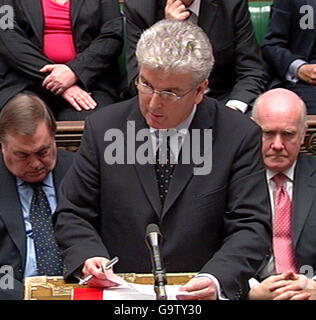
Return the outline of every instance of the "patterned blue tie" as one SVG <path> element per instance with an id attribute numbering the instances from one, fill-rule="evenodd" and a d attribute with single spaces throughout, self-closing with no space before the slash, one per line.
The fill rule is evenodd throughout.
<path id="1" fill-rule="evenodd" d="M 58 247 L 56 242 L 54 236 L 51 218 L 52 216 L 48 200 L 42 188 L 42 182 L 29 184 L 32 186 L 34 193 L 31 201 L 30 216 L 34 237 L 38 275 L 62 275 L 62 262 L 59 253 Z"/>
<path id="2" fill-rule="evenodd" d="M 156 162 L 155 167 L 157 180 L 159 191 L 159 196 L 163 205 L 167 195 L 169 187 L 169 183 L 173 176 L 173 171 L 175 166 L 175 162 L 170 159 L 174 158 L 170 149 L 170 138 L 169 135 L 165 144 L 160 145 L 156 153 Z"/>

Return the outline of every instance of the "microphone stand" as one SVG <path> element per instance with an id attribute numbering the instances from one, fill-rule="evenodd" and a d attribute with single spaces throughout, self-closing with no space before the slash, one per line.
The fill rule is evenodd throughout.
<path id="1" fill-rule="evenodd" d="M 156 300 L 167 300 L 167 296 L 165 286 L 167 283 L 167 279 L 165 270 L 163 266 L 163 262 L 160 254 L 159 243 L 159 237 L 162 237 L 158 226 L 154 224 L 149 224 L 147 228 L 145 239 L 147 245 L 149 249 L 151 256 L 152 267 L 153 267 L 152 271 L 154 278 L 154 290 L 156 294 Z"/>
<path id="2" fill-rule="evenodd" d="M 157 264 L 155 263 L 155 259 L 153 257 L 153 265 L 154 285 L 154 290 L 156 294 L 156 300 L 167 300 L 167 296 L 165 288 L 165 286 L 167 283 L 167 279 L 166 275 L 165 270 L 161 265 L 162 264 Z M 160 255 L 159 248 L 155 246 L 154 248 L 153 246 L 153 256 L 158 255 L 160 258 Z M 162 261 L 159 258 L 158 261 Z"/>

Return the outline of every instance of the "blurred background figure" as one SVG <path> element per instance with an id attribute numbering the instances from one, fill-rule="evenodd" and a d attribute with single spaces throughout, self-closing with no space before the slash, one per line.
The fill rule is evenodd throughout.
<path id="1" fill-rule="evenodd" d="M 127 53 L 127 66 L 129 90 L 132 95 L 138 94 L 134 84 L 139 71 L 135 55 L 136 45 L 142 32 L 158 21 L 165 18 L 176 20 L 189 20 L 202 28 L 208 36 L 211 41 L 215 58 L 215 65 L 210 76 L 208 95 L 233 108 L 245 112 L 250 109 L 256 97 L 265 90 L 267 75 L 264 69 L 260 49 L 256 42 L 248 8 L 248 0 L 153 0 L 149 1 L 135 0 L 125 0 L 124 5 L 124 12 L 126 17 L 128 46 Z"/>
<path id="2" fill-rule="evenodd" d="M 14 9 L 14 29 L 0 29 L 0 110 L 7 101 L 18 93 L 24 91 L 38 94 L 52 110 L 57 120 L 83 120 L 91 110 L 110 104 L 119 100 L 119 92 L 122 81 L 119 74 L 118 59 L 123 46 L 122 31 L 122 19 L 120 14 L 117 0 L 18 0 L 0 0 L 0 5 L 11 5 Z"/>
<path id="3" fill-rule="evenodd" d="M 272 78 L 270 88 L 283 87 L 295 92 L 303 99 L 306 105 L 308 114 L 316 114 L 316 30 L 314 24 L 315 18 L 316 0 L 274 0 L 271 13 L 269 28 L 262 47 L 264 58 L 269 65 Z"/>

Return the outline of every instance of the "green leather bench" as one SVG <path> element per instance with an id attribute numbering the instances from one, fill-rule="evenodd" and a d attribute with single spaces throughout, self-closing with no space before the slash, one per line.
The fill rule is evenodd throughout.
<path id="1" fill-rule="evenodd" d="M 254 28 L 256 38 L 259 45 L 261 45 L 268 28 L 270 12 L 270 7 L 273 2 L 274 1 L 249 1 L 249 9 L 251 18 Z"/>

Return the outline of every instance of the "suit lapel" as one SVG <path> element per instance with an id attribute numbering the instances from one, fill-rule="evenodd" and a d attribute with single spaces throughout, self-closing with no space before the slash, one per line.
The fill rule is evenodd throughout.
<path id="1" fill-rule="evenodd" d="M 62 150 L 58 150 L 57 153 L 57 160 L 56 165 L 53 171 L 53 176 L 55 191 L 56 197 L 56 201 L 58 204 L 58 189 L 60 185 L 63 178 L 64 178 L 65 174 L 69 167 L 68 164 L 63 161 L 63 152 Z"/>
<path id="2" fill-rule="evenodd" d="M 164 19 L 165 15 L 164 11 L 166 4 L 167 0 L 158 0 L 155 7 L 154 8 L 154 12 L 149 12 L 149 17 L 153 20 L 148 20 L 150 21 L 154 21 L 156 22 L 162 19 Z M 152 19 L 152 17 L 157 17 L 154 19 Z M 150 6 L 151 9 L 154 6 Z"/>
<path id="3" fill-rule="evenodd" d="M 177 199 L 185 187 L 191 179 L 193 174 L 193 170 L 194 166 L 192 161 L 191 160 L 189 164 L 181 164 L 181 160 L 182 158 L 180 155 L 178 163 L 175 167 L 173 175 L 173 177 L 170 182 L 169 187 L 168 193 L 165 199 L 165 201 L 162 214 L 162 218 L 166 215 L 173 204 Z"/>
<path id="4" fill-rule="evenodd" d="M 28 20 L 31 25 L 39 44 L 42 45 L 43 39 L 43 12 L 42 8 L 41 1 L 37 0 L 23 0 L 25 1 L 20 1 L 19 4 L 22 8 L 22 10 L 28 18 Z"/>
<path id="5" fill-rule="evenodd" d="M 310 212 L 311 206 L 316 196 L 316 183 L 315 176 L 312 175 L 315 173 L 315 168 L 313 168 L 304 156 L 300 156 L 298 160 L 296 168 L 295 173 L 293 196 L 293 201 L 294 205 L 292 222 L 293 228 L 293 234 L 294 248 L 296 246 L 304 225 L 308 216 Z"/>
<path id="6" fill-rule="evenodd" d="M 70 0 L 71 16 L 72 27 L 74 27 L 80 11 L 82 4 L 83 6 L 84 0 Z"/>
<path id="7" fill-rule="evenodd" d="M 135 167 L 138 177 L 143 187 L 145 193 L 147 197 L 154 209 L 157 215 L 160 216 L 161 212 L 161 202 L 159 198 L 158 183 L 157 185 L 155 169 L 153 164 L 145 163 L 147 164 L 140 164 L 136 159 L 134 167 Z M 148 129 L 145 123 L 144 119 L 140 113 L 138 107 L 138 103 L 136 103 L 136 106 L 131 113 L 127 120 L 127 121 L 131 121 L 126 125 L 131 126 L 133 123 L 135 126 L 135 134 L 137 135 L 138 132 L 143 129 Z M 140 146 L 144 144 L 144 141 L 135 141 L 135 151 L 137 151 Z M 127 137 L 127 133 L 125 131 L 125 137 Z M 127 150 L 127 145 L 125 145 L 125 150 Z"/>
<path id="8" fill-rule="evenodd" d="M 0 157 L 0 201 L 1 205 L 0 210 L 0 215 L 5 224 L 9 234 L 12 239 L 17 247 L 22 257 L 22 261 L 24 261 L 25 253 L 26 239 L 23 215 L 21 210 L 20 201 L 18 196 L 16 184 L 16 180 L 10 172 L 6 168 L 3 161 L 2 154 Z"/>
<path id="9" fill-rule="evenodd" d="M 192 159 L 192 148 L 190 148 L 191 152 L 189 164 L 182 164 L 182 156 L 180 152 L 178 163 L 175 167 L 173 177 L 170 182 L 168 193 L 165 200 L 162 216 L 162 218 L 166 215 L 168 211 L 180 195 L 193 176 L 193 172 L 194 168 L 203 166 L 203 164 L 199 165 L 194 165 L 194 159 Z M 206 99 L 204 99 L 201 104 L 197 106 L 196 114 L 193 119 L 191 125 L 189 129 L 190 137 L 190 142 L 186 138 L 184 143 L 191 143 L 192 137 L 192 130 L 198 130 L 200 139 L 200 154 L 203 155 L 204 153 L 204 129 L 209 129 L 213 128 L 214 124 L 215 114 L 215 109 L 211 109 L 210 113 L 208 112 L 207 103 Z M 215 134 L 213 131 L 213 139 Z M 188 150 L 188 148 L 184 150 Z"/>
<path id="10" fill-rule="evenodd" d="M 40 44 L 42 45 L 43 39 L 43 12 L 42 8 L 41 1 L 37 0 L 28 0 L 24 1 L 20 1 L 19 3 L 23 9 L 29 21 Z M 71 16 L 72 26 L 74 26 L 78 17 L 81 7 L 85 0 L 70 0 Z"/>
<path id="11" fill-rule="evenodd" d="M 215 21 L 217 12 L 217 8 L 218 8 L 215 0 L 201 0 L 199 15 L 198 20 L 198 25 L 204 30 L 206 34 L 210 35 L 210 30 Z"/>

